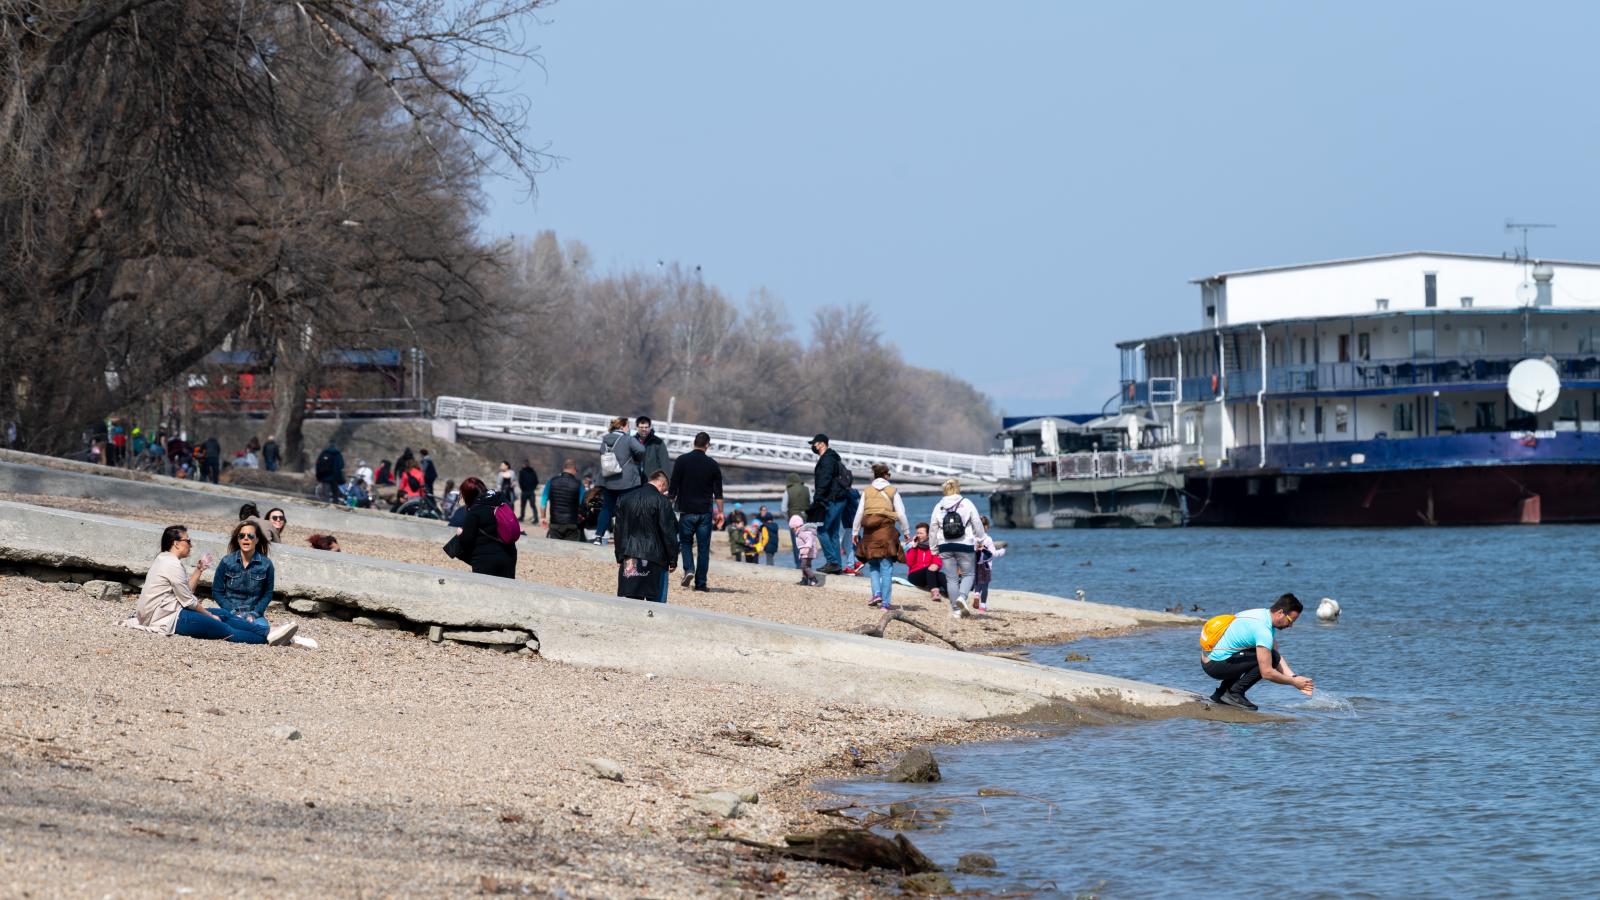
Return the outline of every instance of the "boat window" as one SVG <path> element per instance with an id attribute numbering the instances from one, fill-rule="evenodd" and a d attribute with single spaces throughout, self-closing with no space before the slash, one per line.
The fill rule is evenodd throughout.
<path id="1" fill-rule="evenodd" d="M 1431 308 L 1436 307 L 1438 295 L 1437 288 L 1437 277 L 1435 273 L 1425 273 L 1425 306 Z"/>
<path id="2" fill-rule="evenodd" d="M 1459 351 L 1463 354 L 1480 353 L 1485 349 L 1486 341 L 1484 329 L 1480 327 L 1467 327 L 1460 330 L 1458 334 Z"/>
<path id="3" fill-rule="evenodd" d="M 1527 352 L 1534 353 L 1551 352 L 1551 329 L 1547 326 L 1540 327 L 1529 327 L 1527 334 Z"/>
<path id="4" fill-rule="evenodd" d="M 1478 429 L 1493 429 L 1497 426 L 1496 411 L 1496 403 L 1492 401 L 1480 401 L 1475 404 L 1475 420 L 1474 427 Z"/>
<path id="5" fill-rule="evenodd" d="M 1323 418 L 1323 408 L 1319 405 L 1314 408 L 1314 432 L 1320 436 L 1324 430 Z"/>
<path id="6" fill-rule="evenodd" d="M 1414 328 L 1411 335 L 1411 346 L 1412 356 L 1429 357 L 1433 356 L 1435 351 L 1434 334 L 1432 326 Z"/>
<path id="7" fill-rule="evenodd" d="M 1357 358 L 1362 361 L 1367 361 L 1371 359 L 1370 348 L 1370 334 L 1364 332 L 1357 335 Z"/>
<path id="8" fill-rule="evenodd" d="M 1413 407 L 1409 403 L 1403 402 L 1397 402 L 1393 409 L 1393 431 L 1398 432 L 1411 432 L 1415 430 L 1414 413 Z"/>
<path id="9" fill-rule="evenodd" d="M 1445 400 L 1435 405 L 1435 431 L 1454 431 L 1456 427 L 1456 422 L 1454 408 L 1449 401 Z"/>
<path id="10" fill-rule="evenodd" d="M 1305 434 L 1307 430 L 1306 416 L 1304 407 L 1300 407 L 1298 410 L 1298 429 L 1300 434 Z"/>

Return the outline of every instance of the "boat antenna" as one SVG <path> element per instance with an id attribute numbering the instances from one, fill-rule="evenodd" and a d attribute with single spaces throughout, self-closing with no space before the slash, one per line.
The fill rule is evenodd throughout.
<path id="1" fill-rule="evenodd" d="M 1508 218 L 1505 223 L 1505 231 L 1510 234 L 1520 230 L 1522 236 L 1520 249 L 1515 249 L 1517 262 L 1526 264 L 1530 260 L 1529 251 L 1529 231 L 1536 229 L 1553 229 L 1558 227 L 1554 224 L 1538 223 L 1521 223 Z"/>

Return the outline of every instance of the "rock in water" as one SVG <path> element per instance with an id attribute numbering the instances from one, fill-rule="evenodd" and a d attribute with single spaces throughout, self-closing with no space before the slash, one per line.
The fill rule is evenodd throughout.
<path id="1" fill-rule="evenodd" d="M 889 782 L 922 783 L 938 782 L 943 779 L 938 764 L 929 750 L 920 747 L 912 750 L 905 755 L 887 777 Z"/>
<path id="2" fill-rule="evenodd" d="M 1316 614 L 1319 620 L 1325 622 L 1334 622 L 1338 620 L 1341 612 L 1340 606 L 1337 601 L 1330 598 L 1324 597 L 1320 601 Z"/>
<path id="3" fill-rule="evenodd" d="M 901 880 L 900 885 L 901 889 L 907 893 L 931 895 L 947 895 L 955 893 L 955 889 L 949 878 L 943 874 L 932 872 L 909 876 Z"/>
<path id="4" fill-rule="evenodd" d="M 995 874 L 996 862 L 994 858 L 987 854 L 974 852 L 962 855 L 959 859 L 955 870 L 965 874 L 974 874 L 991 875 Z"/>

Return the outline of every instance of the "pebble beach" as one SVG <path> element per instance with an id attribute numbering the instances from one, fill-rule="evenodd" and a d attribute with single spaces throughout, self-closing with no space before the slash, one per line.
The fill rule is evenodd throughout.
<path id="1" fill-rule="evenodd" d="M 865 874 L 773 856 L 727 838 L 781 843 L 783 835 L 838 823 L 815 812 L 830 802 L 809 787 L 823 777 L 874 776 L 912 745 L 1002 738 L 1009 728 L 789 696 L 741 686 L 583 668 L 363 627 L 328 617 L 303 620 L 301 633 L 320 642 L 320 650 L 253 647 L 154 636 L 117 627 L 135 600 L 93 601 L 63 585 L 0 576 L 0 676 L 6 687 L 0 714 L 0 749 L 8 763 L 0 798 L 0 892 L 10 896 L 341 895 L 524 893 L 576 896 L 864 896 L 900 893 L 896 873 Z M 713 575 L 711 593 L 673 590 L 672 603 L 844 631 L 878 620 L 861 590 L 819 589 L 724 573 Z M 915 590 L 895 595 L 911 614 L 972 647 L 1004 647 L 1108 632 L 1104 626 L 1055 616 L 1003 613 L 957 622 Z M 616 570 L 603 561 L 541 555 L 539 530 L 523 539 L 518 578 L 611 594 Z M 220 533 L 232 522 L 80 499 L 6 495 L 7 499 Z M 431 543 L 351 534 L 338 535 L 346 553 L 453 567 Z M 755 796 L 732 817 L 703 809 L 701 797 L 717 790 Z M 885 637 L 913 641 L 937 640 L 898 624 Z M 290 521 L 287 541 L 302 546 L 306 533 Z"/>

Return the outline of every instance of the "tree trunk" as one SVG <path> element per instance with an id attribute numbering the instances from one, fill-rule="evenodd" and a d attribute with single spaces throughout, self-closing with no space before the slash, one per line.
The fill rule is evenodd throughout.
<path id="1" fill-rule="evenodd" d="M 272 405 L 267 422 L 267 432 L 278 440 L 282 455 L 282 468 L 289 471 L 302 472 L 306 470 L 307 460 L 303 429 L 307 394 L 312 386 L 314 370 L 312 363 L 315 352 L 302 350 L 292 342 L 280 338 L 276 343 L 276 350 L 271 373 Z"/>

